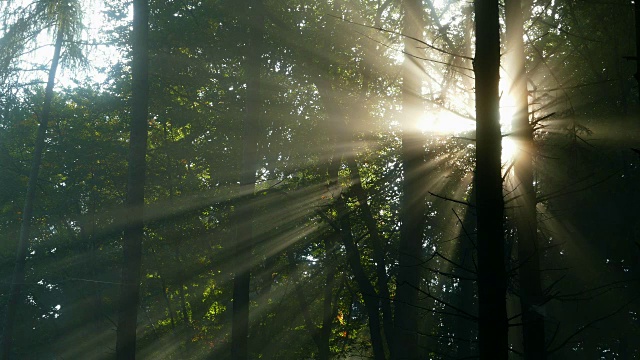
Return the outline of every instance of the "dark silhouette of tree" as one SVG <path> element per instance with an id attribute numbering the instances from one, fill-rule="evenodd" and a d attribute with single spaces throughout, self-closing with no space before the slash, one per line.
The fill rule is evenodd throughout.
<path id="1" fill-rule="evenodd" d="M 79 20 L 80 14 L 77 8 L 78 4 L 71 1 L 61 1 L 45 2 L 37 2 L 33 16 L 28 20 L 32 22 L 46 21 L 54 24 L 55 37 L 54 50 L 48 73 L 48 77 L 42 109 L 39 117 L 39 121 L 28 179 L 27 187 L 22 214 L 22 223 L 21 223 L 12 279 L 3 331 L 1 351 L 2 359 L 9 359 L 11 351 L 17 308 L 22 300 L 21 294 L 25 277 L 27 257 L 30 245 L 30 234 L 39 177 L 43 154 L 46 146 L 47 129 L 52 117 L 51 113 L 56 75 L 61 58 L 64 40 L 74 41 L 74 37 L 80 32 Z M 28 33 L 31 25 L 26 24 L 23 29 L 17 29 Z M 23 24 L 26 20 L 20 19 L 17 24 Z M 14 47 L 20 47 L 14 43 Z"/>
<path id="2" fill-rule="evenodd" d="M 421 278 L 421 269 L 425 205 L 425 191 L 421 177 L 424 161 L 423 139 L 419 131 L 416 131 L 416 124 L 422 112 L 421 83 L 423 69 L 420 58 L 416 57 L 418 44 L 414 39 L 420 39 L 424 22 L 421 1 L 406 1 L 402 3 L 404 47 L 405 55 L 402 66 L 402 141 L 401 158 L 403 174 L 400 220 L 401 221 L 398 260 L 398 274 L 396 280 L 396 296 L 394 300 L 395 311 L 394 318 L 396 346 L 396 359 L 418 359 L 420 352 L 418 338 L 418 314 L 417 307 Z"/>
<path id="3" fill-rule="evenodd" d="M 242 165 L 240 184 L 240 190 L 241 198 L 247 199 L 238 208 L 235 253 L 238 268 L 235 269 L 233 289 L 233 310 L 231 352 L 232 360 L 244 360 L 248 358 L 249 310 L 249 301 L 251 269 L 249 264 L 253 249 L 253 216 L 252 199 L 255 189 L 258 158 L 258 131 L 261 107 L 261 70 L 261 60 L 264 17 L 261 0 L 247 1 L 247 23 L 249 27 L 249 40 L 247 44 L 247 60 L 246 69 L 247 79 L 246 111 L 243 124 Z"/>
<path id="4" fill-rule="evenodd" d="M 136 359 L 136 333 L 138 326 L 138 311 L 140 295 L 140 290 L 142 255 L 142 243 L 144 235 L 144 209 L 145 195 L 144 190 L 146 178 L 146 159 L 148 131 L 149 97 L 148 51 L 149 6 L 147 0 L 134 0 L 133 5 L 132 56 L 131 70 L 132 74 L 132 91 L 130 103 L 131 110 L 129 150 L 126 207 L 124 213 L 126 217 L 123 238 L 123 260 L 117 328 L 116 351 L 117 359 Z"/>
<path id="5" fill-rule="evenodd" d="M 499 94 L 500 38 L 498 0 L 476 0 L 475 5 L 476 33 L 476 52 L 474 61 L 476 96 L 476 172 L 475 176 L 476 188 L 477 228 L 477 254 L 479 325 L 479 355 L 481 360 L 506 360 L 508 356 L 508 326 L 506 308 L 506 290 L 507 278 L 505 266 L 505 255 L 503 221 L 504 208 L 502 190 L 501 161 L 501 134 L 499 118 Z"/>
<path id="6" fill-rule="evenodd" d="M 634 1 L 634 5 L 635 27 L 635 34 L 636 54 L 635 58 L 636 62 L 636 72 L 634 76 L 640 89 L 640 4 L 638 1 Z M 638 90 L 639 96 L 640 100 L 640 90 Z"/>
<path id="7" fill-rule="evenodd" d="M 523 35 L 523 20 L 520 0 L 506 0 L 505 7 L 507 53 L 505 66 L 510 85 L 509 94 L 515 102 L 515 109 L 512 121 L 512 134 L 518 150 L 514 160 L 513 198 L 515 205 L 514 221 L 517 232 L 519 275 L 519 294 L 522 314 L 522 336 L 525 359 L 546 359 L 544 321 L 542 311 L 545 301 L 541 283 L 540 264 L 541 251 L 538 243 L 536 205 L 536 196 L 533 181 L 533 156 L 535 152 L 533 141 L 533 128 L 529 121 L 527 81 Z"/>
<path id="8" fill-rule="evenodd" d="M 45 142 L 48 124 L 51 116 L 51 104 L 53 96 L 53 87 L 55 83 L 55 78 L 60 58 L 64 33 L 64 28 L 60 26 L 57 30 L 54 53 L 50 69 L 42 112 L 39 123 L 31 168 L 29 175 L 29 180 L 22 216 L 22 224 L 20 230 L 19 240 L 11 286 L 10 295 L 4 327 L 2 349 L 3 359 L 9 359 L 10 355 L 13 329 L 16 319 L 16 311 L 21 299 L 20 295 L 25 277 L 26 264 L 29 247 L 29 234 L 36 196 L 37 186 L 43 152 L 46 144 Z"/>

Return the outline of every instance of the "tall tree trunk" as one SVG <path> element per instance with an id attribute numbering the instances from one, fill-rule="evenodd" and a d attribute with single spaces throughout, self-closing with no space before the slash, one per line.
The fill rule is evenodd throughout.
<path id="1" fill-rule="evenodd" d="M 636 44 L 636 71 L 635 75 L 634 75 L 639 87 L 638 93 L 640 99 L 640 1 L 634 1 L 635 26 Z"/>
<path id="2" fill-rule="evenodd" d="M 351 189 L 357 200 L 360 208 L 365 225 L 369 234 L 370 241 L 372 245 L 377 279 L 375 284 L 378 296 L 380 300 L 382 315 L 382 324 L 385 338 L 391 357 L 394 357 L 394 341 L 393 316 L 391 304 L 391 297 L 388 286 L 388 278 L 386 270 L 386 263 L 384 245 L 378 229 L 376 221 L 368 202 L 367 194 L 362 186 L 360 173 L 353 153 L 353 149 L 349 149 L 351 155 L 348 156 L 347 161 L 353 183 Z"/>
<path id="3" fill-rule="evenodd" d="M 421 277 L 421 270 L 425 206 L 425 197 L 426 191 L 422 188 L 421 169 L 424 163 L 423 137 L 416 130 L 416 124 L 422 112 L 421 88 L 422 68 L 419 60 L 415 57 L 417 45 L 410 37 L 421 38 L 423 18 L 422 2 L 415 0 L 405 0 L 403 4 L 404 24 L 404 51 L 402 97 L 403 114 L 402 125 L 402 148 L 401 156 L 404 180 L 402 186 L 402 194 L 400 216 L 399 270 L 398 269 L 395 303 L 395 350 L 397 359 L 415 359 L 419 358 L 418 333 L 418 315 L 417 306 Z"/>
<path id="4" fill-rule="evenodd" d="M 521 0 L 506 0 L 505 9 L 507 40 L 507 61 L 506 68 L 510 83 L 510 95 L 515 102 L 516 109 L 512 121 L 518 152 L 515 157 L 514 168 L 515 179 L 513 196 L 517 199 L 515 209 L 515 224 L 517 233 L 518 257 L 520 264 L 519 272 L 520 288 L 520 302 L 522 314 L 524 358 L 528 360 L 546 360 L 545 345 L 544 318 L 537 309 L 544 304 L 544 299 L 540 276 L 540 255 L 537 235 L 536 202 L 535 192 L 533 184 L 533 166 L 532 155 L 534 151 L 533 140 L 533 129 L 529 121 L 527 83 L 526 76 L 523 34 L 523 22 Z"/>
<path id="5" fill-rule="evenodd" d="M 362 294 L 364 304 L 369 320 L 369 327 L 374 359 L 379 360 L 385 360 L 385 356 L 381 332 L 380 319 L 378 300 L 374 287 L 370 283 L 366 273 L 360 261 L 360 253 L 353 238 L 350 215 L 343 196 L 339 193 L 336 199 L 335 204 L 342 241 L 346 251 L 347 257 L 347 261 L 354 275 L 354 277 Z M 334 175 L 337 180 L 337 166 Z"/>
<path id="6" fill-rule="evenodd" d="M 473 274 L 469 272 L 474 268 L 474 261 L 473 256 L 475 249 L 475 239 L 476 217 L 475 211 L 471 207 L 467 207 L 461 225 L 461 231 L 456 249 L 457 253 L 455 259 L 460 266 L 454 267 L 454 273 L 462 277 L 459 281 L 459 291 L 456 295 L 455 303 L 458 308 L 470 314 L 475 313 L 475 282 L 470 278 Z M 456 353 L 457 358 L 462 359 L 474 357 L 474 343 L 475 323 L 470 319 L 461 317 L 456 320 L 454 327 L 454 334 L 458 339 Z M 474 179 L 469 196 L 469 203 L 475 204 L 476 200 L 476 188 Z"/>
<path id="7" fill-rule="evenodd" d="M 381 329 L 378 296 L 360 260 L 360 252 L 353 238 L 350 214 L 343 196 L 338 174 L 343 158 L 347 158 L 352 155 L 346 153 L 351 147 L 351 138 L 344 135 L 348 132 L 344 125 L 344 115 L 340 109 L 339 105 L 332 92 L 331 86 L 327 80 L 318 75 L 316 85 L 329 115 L 334 148 L 332 159 L 328 167 L 328 172 L 331 188 L 337 188 L 335 202 L 341 239 L 346 251 L 348 264 L 353 274 L 361 294 L 369 320 L 370 337 L 375 360 L 384 360 L 385 356 Z M 336 150 L 339 148 L 344 150 L 341 152 Z"/>
<path id="8" fill-rule="evenodd" d="M 393 324 L 393 315 L 391 305 L 391 297 L 388 286 L 388 277 L 386 271 L 386 263 L 384 245 L 379 233 L 375 218 L 369 205 L 367 193 L 363 187 L 354 149 L 354 141 L 349 130 L 344 110 L 338 102 L 328 81 L 317 74 L 316 85 L 331 120 L 330 128 L 337 148 L 343 149 L 341 153 L 334 153 L 334 162 L 329 167 L 331 173 L 331 166 L 339 166 L 333 170 L 336 174 L 330 174 L 331 181 L 337 181 L 337 171 L 343 160 L 349 169 L 352 182 L 349 190 L 357 199 L 366 228 L 369 234 L 369 239 L 373 249 L 373 256 L 375 263 L 376 275 L 375 290 L 379 299 L 376 303 L 380 304 L 379 308 L 382 312 L 382 328 L 384 332 L 384 339 L 391 354 L 393 354 L 393 337 L 394 333 Z M 365 114 L 364 106 L 358 106 L 358 114 Z M 365 97 L 361 93 L 361 102 L 365 103 Z M 367 276 L 365 281 L 370 284 Z M 361 291 L 365 290 L 360 286 Z"/>
<path id="9" fill-rule="evenodd" d="M 334 317 L 333 294 L 337 269 L 334 261 L 330 255 L 334 246 L 334 242 L 332 237 L 324 239 L 326 272 L 324 291 L 322 318 L 322 326 L 319 330 L 319 360 L 329 360 L 331 356 L 330 340 L 331 336 L 332 324 Z"/>
<path id="10" fill-rule="evenodd" d="M 368 200 L 368 193 L 363 187 L 355 153 L 354 146 L 349 146 L 345 151 L 347 165 L 349 169 L 352 181 L 351 189 L 358 202 L 364 222 L 370 237 L 370 243 L 373 249 L 373 256 L 376 266 L 376 289 L 380 298 L 384 336 L 392 359 L 394 355 L 394 348 L 395 344 L 393 324 L 393 314 L 387 269 L 385 246 Z M 368 91 L 373 73 L 375 60 L 371 53 L 377 51 L 373 48 L 365 49 L 362 74 L 362 85 L 359 96 L 359 101 L 354 116 L 357 128 L 363 128 L 369 117 L 367 108 L 368 100 Z M 376 14 L 374 26 L 379 28 L 383 9 L 391 3 L 379 4 Z M 342 116 L 341 126 L 347 129 L 346 117 Z M 343 130 L 343 134 L 349 133 Z"/>
<path id="11" fill-rule="evenodd" d="M 120 302 L 119 307 L 116 346 L 117 359 L 122 360 L 136 359 L 136 334 L 140 287 L 142 252 L 142 243 L 144 228 L 144 192 L 146 165 L 147 131 L 149 86 L 148 81 L 148 21 L 149 17 L 148 0 L 133 0 L 132 61 L 132 86 L 131 109 L 130 142 L 127 187 L 126 212 L 126 225 L 124 229 L 123 258 L 124 262 L 122 270 Z"/>
<path id="12" fill-rule="evenodd" d="M 255 175 L 257 167 L 257 128 L 259 123 L 260 103 L 260 89 L 261 85 L 260 76 L 260 60 L 262 47 L 264 19 L 261 0 L 249 0 L 247 9 L 249 29 L 249 40 L 247 46 L 247 92 L 246 113 L 243 126 L 243 139 L 242 166 L 240 184 L 241 196 L 248 199 L 238 210 L 237 219 L 243 223 L 237 223 L 235 251 L 237 259 L 248 259 L 252 251 L 253 237 L 253 213 L 251 196 L 255 190 Z M 232 322 L 231 355 L 233 360 L 246 360 L 248 356 L 249 306 L 250 267 L 243 263 L 241 268 L 237 269 L 234 276 Z"/>
<path id="13" fill-rule="evenodd" d="M 175 331 L 175 322 L 173 309 L 171 303 L 164 278 L 160 277 L 160 284 L 162 287 L 162 291 L 164 300 L 167 307 L 167 311 L 169 315 L 170 319 L 171 329 Z"/>
<path id="14" fill-rule="evenodd" d="M 60 58 L 64 34 L 62 26 L 58 26 L 55 43 L 54 53 L 49 71 L 42 112 L 37 132 L 33 155 L 25 199 L 14 270 L 10 288 L 7 311 L 4 326 L 2 342 L 2 359 L 8 360 L 11 352 L 14 328 L 17 308 L 20 302 L 21 293 L 26 273 L 26 259 L 30 243 L 29 236 L 36 194 L 38 178 L 44 149 L 47 129 L 51 114 L 51 108 L 56 74 Z"/>
<path id="15" fill-rule="evenodd" d="M 476 52 L 474 65 L 476 90 L 476 169 L 478 281 L 479 321 L 479 354 L 481 360 L 506 360 L 508 356 L 508 324 L 506 310 L 506 287 L 505 252 L 503 226 L 504 205 L 502 191 L 501 162 L 501 137 L 499 117 L 499 68 L 500 64 L 499 9 L 497 0 L 475 0 L 476 38 Z"/>
<path id="16" fill-rule="evenodd" d="M 326 280 L 324 286 L 324 292 L 322 318 L 322 324 L 321 328 L 317 328 L 312 319 L 311 313 L 309 309 L 310 305 L 302 283 L 299 279 L 295 279 L 296 283 L 294 287 L 296 301 L 297 301 L 306 327 L 309 332 L 312 339 L 318 349 L 318 360 L 327 360 L 331 359 L 330 338 L 335 309 L 332 305 L 333 300 L 332 296 L 335 284 L 335 275 L 337 270 L 334 264 L 329 265 L 330 261 L 326 255 L 325 260 L 327 264 L 326 275 Z M 295 273 L 296 265 L 294 253 L 288 250 L 287 257 L 289 270 L 291 274 Z M 329 252 L 329 243 L 333 244 L 335 241 L 324 239 L 325 249 L 325 253 Z M 336 236 L 332 233 L 331 236 Z"/>

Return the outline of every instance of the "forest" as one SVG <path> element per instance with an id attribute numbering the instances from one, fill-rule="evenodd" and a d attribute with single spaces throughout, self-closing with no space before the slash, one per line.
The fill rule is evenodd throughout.
<path id="1" fill-rule="evenodd" d="M 640 2 L 633 0 L 4 0 L 0 6 L 0 360 L 111 359 L 327 360 L 332 359 L 459 359 L 508 360 L 640 359 L 640 65 Z"/>

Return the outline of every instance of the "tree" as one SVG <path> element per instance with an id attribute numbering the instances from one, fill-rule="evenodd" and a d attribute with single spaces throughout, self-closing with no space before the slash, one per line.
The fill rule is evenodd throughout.
<path id="1" fill-rule="evenodd" d="M 397 359 L 419 359 L 420 350 L 418 344 L 418 316 L 417 307 L 419 291 L 421 284 L 421 270 L 425 206 L 425 192 L 422 179 L 422 166 L 424 162 L 423 140 L 415 125 L 421 115 L 423 106 L 421 98 L 421 75 L 423 69 L 417 56 L 415 38 L 421 38 L 423 22 L 423 10 L 420 1 L 404 1 L 403 6 L 403 21 L 404 49 L 405 55 L 402 67 L 402 105 L 403 109 L 402 120 L 402 152 L 401 157 L 403 172 L 398 263 L 399 268 L 396 283 L 395 312 L 394 317 L 396 333 L 395 338 L 397 342 L 395 346 Z"/>
<path id="2" fill-rule="evenodd" d="M 46 145 L 47 127 L 51 118 L 51 109 L 54 94 L 53 90 L 64 41 L 66 36 L 68 42 L 73 40 L 80 30 L 80 15 L 77 2 L 72 1 L 37 2 L 35 12 L 36 18 L 42 21 L 50 21 L 54 23 L 55 37 L 54 52 L 49 70 L 43 105 L 41 111 L 29 176 L 22 215 L 22 219 L 11 286 L 3 332 L 2 345 L 2 359 L 10 359 L 13 333 L 17 309 L 21 301 L 21 292 L 25 277 L 27 257 L 30 241 L 30 230 L 36 196 L 39 174 L 44 150 Z"/>
<path id="3" fill-rule="evenodd" d="M 229 0 L 148 2 L 149 94 L 146 133 L 144 216 L 138 273 L 122 289 L 123 299 L 129 284 L 139 284 L 131 325 L 136 358 L 196 359 L 241 357 L 286 360 L 308 358 L 444 359 L 478 357 L 476 280 L 480 270 L 482 358 L 502 359 L 509 345 L 517 357 L 522 325 L 517 296 L 524 293 L 528 255 L 517 255 L 534 223 L 542 255 L 539 259 L 548 301 L 541 307 L 547 332 L 547 356 L 571 359 L 607 356 L 632 358 L 639 354 L 632 344 L 640 329 L 637 317 L 637 296 L 638 175 L 637 117 L 616 118 L 620 77 L 628 84 L 636 65 L 621 58 L 633 44 L 631 3 L 613 0 L 617 5 L 564 1 L 534 1 L 525 19 L 530 121 L 535 127 L 535 181 L 516 179 L 506 164 L 501 185 L 498 155 L 500 138 L 496 123 L 497 27 L 493 13 L 491 33 L 473 47 L 473 9 L 468 2 L 408 1 L 355 2 L 308 0 L 234 4 Z M 129 132 L 132 109 L 130 8 L 127 2 L 108 2 L 105 47 L 127 55 L 114 58 L 105 82 L 55 87 L 31 226 L 24 285 L 14 327 L 13 355 L 22 358 L 104 358 L 122 355 L 123 324 L 116 333 L 122 272 L 122 229 L 138 221 L 127 200 L 127 151 L 133 149 Z M 18 47 L 36 32 L 38 23 L 20 37 L 17 10 L 0 20 L 1 67 L 9 63 L 0 101 L 0 237 L 0 290 L 0 304 L 6 304 L 19 229 L 40 108 L 46 86 L 32 83 L 32 67 L 16 54 L 35 50 L 35 46 Z M 537 223 L 520 201 L 534 194 L 524 190 L 531 181 L 537 196 Z M 512 2 L 508 0 L 505 59 L 512 57 L 511 30 Z M 473 136 L 474 119 L 473 79 L 478 81 L 478 114 L 478 128 L 477 147 Z M 499 299 L 506 296 L 510 306 L 508 346 L 504 339 L 504 315 Z M 521 137 L 526 117 L 518 116 L 509 138 Z M 525 79 L 511 61 L 504 62 L 509 78 Z M 503 233 L 489 226 L 503 223 L 498 201 L 505 198 Z M 503 89 L 502 101 L 526 88 Z M 471 59 L 476 48 L 478 53 L 475 79 Z M 616 316 L 586 326 L 620 308 Z M 522 162 L 515 162 L 516 173 L 523 179 Z M 489 49 L 492 69 L 482 65 Z M 481 222 L 478 245 L 475 221 L 478 214 Z M 69 53 L 66 35 L 60 58 Z M 635 117 L 636 99 L 628 102 Z M 492 295 L 498 305 L 486 307 Z M 487 331 L 487 319 L 498 323 Z M 481 135 L 490 123 L 490 137 Z M 257 12 L 265 23 L 252 19 Z"/>
<path id="4" fill-rule="evenodd" d="M 533 180 L 533 155 L 535 151 L 533 140 L 533 128 L 529 121 L 527 81 L 523 35 L 523 20 L 520 0 L 507 0 L 505 6 L 507 50 L 506 70 L 510 85 L 509 95 L 515 100 L 515 109 L 512 121 L 515 140 L 518 152 L 514 160 L 514 187 L 515 211 L 514 220 L 517 232 L 519 271 L 519 292 L 522 316 L 522 333 L 525 359 L 546 359 L 544 321 L 541 309 L 545 302 L 541 281 L 540 266 L 541 251 L 538 242 L 536 208 L 537 203 Z"/>
<path id="5" fill-rule="evenodd" d="M 149 95 L 148 64 L 148 37 L 149 9 L 148 0 L 134 0 L 133 5 L 132 55 L 131 77 L 132 81 L 130 136 L 126 207 L 124 210 L 123 259 L 116 345 L 117 359 L 136 359 L 136 338 L 138 310 L 140 291 L 142 252 L 142 242 L 144 235 L 144 192 L 146 173 L 146 155 L 148 131 Z"/>
<path id="6" fill-rule="evenodd" d="M 505 254 L 503 224 L 503 213 L 504 209 L 502 190 L 501 161 L 501 134 L 499 118 L 499 95 L 500 35 L 498 2 L 494 0 L 476 0 L 475 5 L 476 33 L 476 51 L 474 63 L 476 100 L 476 176 L 477 238 L 477 256 L 479 324 L 479 354 L 481 360 L 506 360 L 508 356 L 508 327 L 506 307 L 506 294 L 507 276 L 505 266 Z"/>
<path id="7" fill-rule="evenodd" d="M 640 88 L 640 3 L 634 0 L 635 29 L 635 34 L 636 54 L 635 58 L 636 62 L 636 72 L 634 76 L 638 84 L 639 88 Z M 638 90 L 640 100 L 640 89 L 639 91 Z"/>
<path id="8" fill-rule="evenodd" d="M 256 175 L 258 160 L 258 132 L 261 109 L 261 73 L 260 69 L 261 65 L 262 44 L 264 20 L 261 0 L 247 1 L 247 24 L 249 24 L 249 40 L 247 44 L 248 55 L 246 68 L 247 78 L 246 112 L 243 125 L 242 164 L 240 184 L 240 193 L 242 198 L 247 199 L 240 206 L 237 214 L 235 254 L 237 259 L 244 259 L 244 261 L 238 261 L 239 266 L 235 269 L 233 293 L 233 309 L 231 355 L 233 360 L 244 360 L 248 358 L 249 310 L 250 275 L 251 269 L 251 257 L 253 249 L 253 219 L 252 198 L 255 191 Z"/>

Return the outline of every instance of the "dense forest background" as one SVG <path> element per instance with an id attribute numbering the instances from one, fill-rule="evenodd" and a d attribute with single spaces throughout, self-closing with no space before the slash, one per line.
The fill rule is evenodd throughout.
<path id="1" fill-rule="evenodd" d="M 399 0 L 128 0 L 2 1 L 0 32 L 0 308 L 3 359 L 357 359 L 640 359 L 640 156 L 640 110 L 637 78 L 638 2 L 623 0 Z"/>

